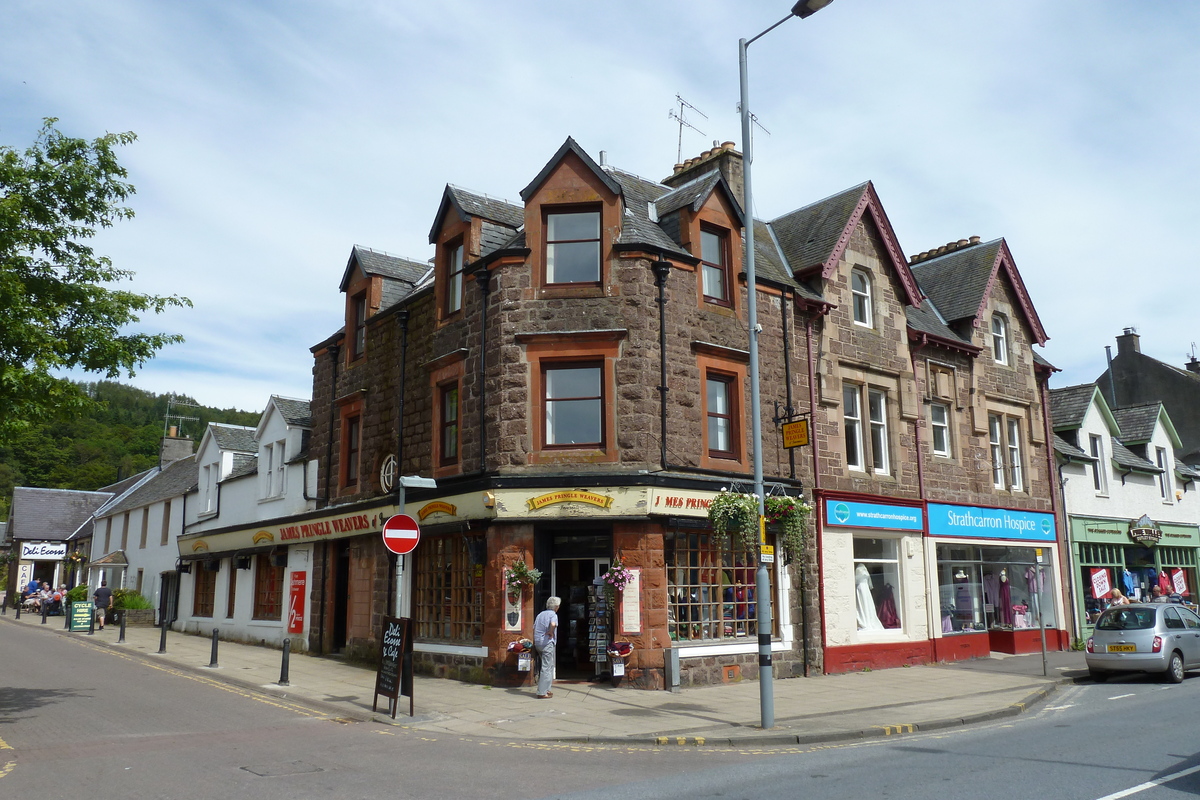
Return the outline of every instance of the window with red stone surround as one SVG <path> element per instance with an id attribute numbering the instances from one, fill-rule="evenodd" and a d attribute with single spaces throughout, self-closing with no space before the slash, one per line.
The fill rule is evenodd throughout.
<path id="1" fill-rule="evenodd" d="M 465 364 L 465 351 L 456 351 L 429 364 L 430 388 L 433 403 L 433 427 L 432 442 L 433 478 L 461 473 L 462 411 L 462 382 Z"/>
<path id="2" fill-rule="evenodd" d="M 697 351 L 697 364 L 701 379 L 701 407 L 703 411 L 700 461 L 703 468 L 745 473 L 750 469 L 747 458 L 745 412 L 747 405 L 744 400 L 748 355 L 741 351 L 707 345 L 696 344 L 692 347 Z M 714 391 L 723 392 L 724 398 L 714 396 Z M 725 408 L 722 412 L 722 398 Z"/>

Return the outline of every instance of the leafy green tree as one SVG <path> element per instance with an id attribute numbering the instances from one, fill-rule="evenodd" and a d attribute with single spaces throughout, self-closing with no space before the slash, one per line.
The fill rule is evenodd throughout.
<path id="1" fill-rule="evenodd" d="M 117 158 L 116 148 L 134 142 L 134 133 L 109 133 L 90 141 L 66 136 L 53 127 L 58 120 L 47 117 L 35 143 L 22 153 L 0 144 L 0 410 L 0 444 L 33 422 L 76 414 L 93 403 L 81 384 L 55 376 L 55 370 L 77 368 L 111 377 L 133 372 L 165 345 L 182 341 L 177 334 L 131 332 L 143 312 L 161 313 L 169 307 L 192 306 L 188 298 L 142 294 L 113 287 L 133 277 L 132 272 L 114 267 L 109 258 L 96 254 L 86 242 L 100 230 L 134 214 L 124 203 L 135 192 Z"/>

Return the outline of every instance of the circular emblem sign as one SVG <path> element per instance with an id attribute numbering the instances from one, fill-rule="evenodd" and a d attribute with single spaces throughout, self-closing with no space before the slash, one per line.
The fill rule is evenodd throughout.
<path id="1" fill-rule="evenodd" d="M 838 503 L 834 509 L 834 515 L 837 522 L 844 524 L 849 521 L 851 514 L 848 505 L 844 503 Z"/>

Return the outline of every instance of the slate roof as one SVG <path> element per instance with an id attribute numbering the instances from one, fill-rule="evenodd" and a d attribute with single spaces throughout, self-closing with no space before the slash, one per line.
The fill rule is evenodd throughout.
<path id="1" fill-rule="evenodd" d="M 174 462 L 157 472 L 154 476 L 124 497 L 120 498 L 113 506 L 103 509 L 103 515 L 107 516 L 138 508 L 145 507 L 172 498 L 181 496 L 196 489 L 198 484 L 198 468 L 194 455 Z"/>
<path id="2" fill-rule="evenodd" d="M 1057 433 L 1053 435 L 1053 449 L 1058 453 L 1076 460 L 1095 462 L 1097 459 L 1078 447 L 1068 442 Z"/>
<path id="3" fill-rule="evenodd" d="M 1095 384 L 1081 384 L 1072 386 L 1054 389 L 1050 390 L 1050 410 L 1052 425 L 1055 430 L 1064 429 L 1076 429 L 1081 427 L 1096 390 Z"/>
<path id="4" fill-rule="evenodd" d="M 690 260 L 695 258 L 667 235 L 657 223 L 651 221 L 649 214 L 649 204 L 669 192 L 666 186 L 611 168 L 605 168 L 606 174 L 619 186 L 624 199 L 625 210 L 617 245 L 646 245 L 663 252 L 683 256 Z"/>
<path id="5" fill-rule="evenodd" d="M 250 475 L 256 475 L 258 471 L 258 459 L 257 454 L 252 454 L 235 453 L 233 466 L 229 475 L 224 478 L 222 482 Z"/>
<path id="6" fill-rule="evenodd" d="M 1164 471 L 1153 463 L 1135 454 L 1118 440 L 1112 439 L 1112 446 L 1113 452 L 1112 457 L 1114 462 L 1126 468 L 1143 472 L 1160 473 Z"/>
<path id="7" fill-rule="evenodd" d="M 128 567 L 129 563 L 126 555 L 123 550 L 118 550 L 107 554 L 95 560 L 90 562 L 90 566 L 105 566 Z"/>
<path id="8" fill-rule="evenodd" d="M 524 224 L 525 211 L 523 207 L 503 200 L 472 192 L 457 186 L 447 184 L 446 194 L 465 214 L 498 223 L 512 230 L 520 229 Z"/>
<path id="9" fill-rule="evenodd" d="M 990 242 L 965 246 L 940 256 L 912 265 L 911 270 L 924 294 L 931 300 L 946 320 L 952 323 L 959 320 L 973 318 L 978 311 L 994 270 L 1003 240 L 999 239 Z"/>
<path id="10" fill-rule="evenodd" d="M 376 251 L 359 245 L 354 245 L 351 259 L 356 260 L 360 268 L 368 275 L 377 275 L 402 281 L 415 285 L 429 268 L 427 263 L 403 258 Z"/>
<path id="11" fill-rule="evenodd" d="M 1148 404 L 1113 409 L 1113 414 L 1117 421 L 1121 431 L 1121 438 L 1124 442 L 1132 444 L 1139 444 L 1147 442 L 1151 439 L 1163 405 L 1156 402 Z"/>
<path id="12" fill-rule="evenodd" d="M 272 395 L 271 399 L 287 425 L 303 427 L 312 427 L 311 408 L 311 401 L 303 400 L 276 395 Z"/>
<path id="13" fill-rule="evenodd" d="M 927 298 L 923 298 L 921 306 L 905 306 L 905 313 L 908 326 L 918 332 L 928 334 L 962 347 L 971 352 L 978 352 L 980 348 L 962 337 L 947 325 L 938 311 Z"/>
<path id="14" fill-rule="evenodd" d="M 1035 365 L 1043 366 L 1055 372 L 1061 371 L 1036 351 L 1031 351 L 1033 359 Z"/>
<path id="15" fill-rule="evenodd" d="M 209 430 L 214 438 L 221 450 L 245 453 L 257 453 L 258 445 L 254 438 L 255 428 L 217 423 L 209 423 Z"/>
<path id="16" fill-rule="evenodd" d="M 33 540 L 61 541 L 67 539 L 82 525 L 91 519 L 92 514 L 114 495 L 110 492 L 94 492 L 71 490 L 16 487 L 13 492 L 8 528 L 9 536 L 14 540 L 26 541 Z"/>
<path id="17" fill-rule="evenodd" d="M 694 211 L 698 211 L 712 192 L 722 181 L 720 170 L 714 169 L 669 191 L 655 202 L 656 212 L 661 217 L 687 207 Z M 740 208 L 735 201 L 735 207 Z"/>
<path id="18" fill-rule="evenodd" d="M 783 254 L 794 272 L 802 272 L 814 267 L 822 265 L 837 246 L 842 235 L 870 182 L 865 182 L 774 219 L 770 223 Z"/>
<path id="19" fill-rule="evenodd" d="M 1185 480 L 1200 480 L 1200 470 L 1187 465 L 1176 459 L 1175 462 L 1175 471 L 1176 475 Z"/>

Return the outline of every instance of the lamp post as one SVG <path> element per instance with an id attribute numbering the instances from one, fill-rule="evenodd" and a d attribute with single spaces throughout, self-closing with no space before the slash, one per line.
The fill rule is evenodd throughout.
<path id="1" fill-rule="evenodd" d="M 740 102 L 743 154 L 743 199 L 745 215 L 745 266 L 748 288 L 749 356 L 749 375 L 751 386 L 752 440 L 754 491 L 758 498 L 760 522 L 765 515 L 763 468 L 761 450 L 761 421 L 758 337 L 760 330 L 757 315 L 752 188 L 752 165 L 751 118 L 748 95 L 747 50 L 750 44 L 793 17 L 807 18 L 829 4 L 834 0 L 801 0 L 793 6 L 789 15 L 752 38 L 739 40 Z M 765 730 L 774 726 L 773 675 L 771 648 L 772 613 L 769 573 L 760 553 L 756 576 L 756 602 L 758 640 L 761 725 Z"/>

